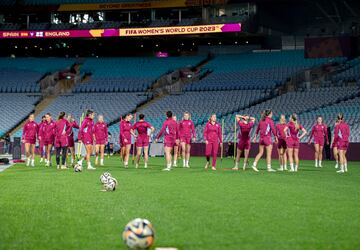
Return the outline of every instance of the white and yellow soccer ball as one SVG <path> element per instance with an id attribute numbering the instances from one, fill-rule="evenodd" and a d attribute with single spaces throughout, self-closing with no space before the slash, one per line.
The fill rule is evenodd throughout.
<path id="1" fill-rule="evenodd" d="M 117 184 L 117 182 L 115 178 L 110 177 L 106 180 L 108 181 L 104 184 L 104 189 L 107 191 L 115 191 Z"/>
<path id="2" fill-rule="evenodd" d="M 77 163 L 74 167 L 74 172 L 82 172 L 82 165 L 78 164 Z"/>
<path id="3" fill-rule="evenodd" d="M 152 224 L 146 219 L 136 218 L 128 223 L 125 227 L 124 231 L 122 236 L 126 246 L 132 249 L 146 249 L 152 246 L 154 242 L 155 238 L 155 233 Z"/>
<path id="4" fill-rule="evenodd" d="M 108 178 L 112 177 L 110 176 L 112 175 L 108 172 L 104 172 L 100 177 L 100 181 L 102 184 L 106 184 L 108 182 Z"/>

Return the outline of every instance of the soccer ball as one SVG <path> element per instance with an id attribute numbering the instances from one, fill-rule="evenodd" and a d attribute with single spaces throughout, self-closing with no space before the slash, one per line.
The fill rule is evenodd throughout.
<path id="1" fill-rule="evenodd" d="M 100 181 L 102 184 L 106 184 L 108 182 L 108 178 L 112 177 L 110 176 L 112 175 L 108 172 L 103 173 L 100 177 Z"/>
<path id="2" fill-rule="evenodd" d="M 109 177 L 111 178 L 108 178 L 106 183 L 104 185 L 105 190 L 108 191 L 115 191 L 117 185 L 117 181 L 113 178 Z"/>
<path id="3" fill-rule="evenodd" d="M 126 246 L 132 249 L 145 249 L 151 247 L 154 242 L 155 237 L 154 234 L 154 230 L 152 224 L 146 219 L 136 218 L 128 223 L 125 227 L 124 231 L 122 236 Z"/>
<path id="4" fill-rule="evenodd" d="M 74 167 L 74 172 L 81 172 L 82 170 L 82 165 L 78 164 L 77 163 Z"/>
<path id="5" fill-rule="evenodd" d="M 118 182 L 114 177 L 110 176 L 108 179 L 108 183 L 110 181 L 116 182 L 115 183 L 116 188 L 118 186 Z"/>

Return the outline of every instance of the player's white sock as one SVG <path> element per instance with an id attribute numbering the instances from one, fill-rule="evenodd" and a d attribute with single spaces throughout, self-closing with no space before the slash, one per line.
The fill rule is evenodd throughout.
<path id="1" fill-rule="evenodd" d="M 31 161 L 31 166 L 34 167 L 35 167 L 35 162 L 33 158 Z"/>
<path id="2" fill-rule="evenodd" d="M 125 168 L 128 168 L 128 162 L 125 162 L 124 160 L 124 164 Z"/>
<path id="3" fill-rule="evenodd" d="M 168 163 L 167 165 L 167 169 L 168 167 L 170 170 L 171 166 L 171 163 Z"/>
<path id="4" fill-rule="evenodd" d="M 272 169 L 271 165 L 267 165 L 267 171 L 270 172 L 274 172 L 277 170 Z"/>
<path id="5" fill-rule="evenodd" d="M 323 161 L 319 160 L 319 165 L 320 169 L 322 166 L 322 162 Z"/>
<path id="6" fill-rule="evenodd" d="M 186 167 L 186 161 L 187 160 L 183 159 L 183 167 Z"/>
<path id="7" fill-rule="evenodd" d="M 177 161 L 174 160 L 173 165 L 175 167 L 177 167 Z"/>
<path id="8" fill-rule="evenodd" d="M 294 172 L 294 164 L 292 163 L 290 163 L 290 171 L 293 172 Z"/>
<path id="9" fill-rule="evenodd" d="M 144 165 L 144 168 L 147 168 L 148 166 L 146 162 Z"/>
<path id="10" fill-rule="evenodd" d="M 282 171 L 283 171 L 284 168 L 283 165 L 280 165 L 280 166 L 279 170 Z"/>
<path id="11" fill-rule="evenodd" d="M 233 170 L 238 170 L 238 164 L 240 163 L 236 162 L 235 163 L 235 167 L 234 165 Z"/>
<path id="12" fill-rule="evenodd" d="M 318 167 L 318 160 L 316 158 L 315 163 L 315 167 Z"/>
<path id="13" fill-rule="evenodd" d="M 257 162 L 254 161 L 252 167 L 255 172 L 259 172 L 259 171 L 256 166 L 257 166 Z"/>
<path id="14" fill-rule="evenodd" d="M 299 171 L 298 170 L 298 165 L 295 165 L 295 172 Z"/>
<path id="15" fill-rule="evenodd" d="M 103 166 L 104 166 L 104 159 L 100 159 L 100 165 Z"/>
<path id="16" fill-rule="evenodd" d="M 74 160 L 71 156 L 71 164 L 75 163 L 74 162 Z"/>
<path id="17" fill-rule="evenodd" d="M 344 173 L 344 165 L 341 165 L 340 168 L 341 169 L 336 172 L 340 173 Z"/>
<path id="18" fill-rule="evenodd" d="M 98 157 L 96 157 L 95 160 L 95 165 L 98 165 Z"/>
<path id="19" fill-rule="evenodd" d="M 289 170 L 287 168 L 287 165 L 285 163 L 283 166 L 283 170 L 285 171 Z"/>
<path id="20" fill-rule="evenodd" d="M 43 158 L 41 156 L 40 161 L 41 164 L 43 162 Z"/>
<path id="21" fill-rule="evenodd" d="M 28 167 L 30 164 L 31 158 L 29 156 L 26 161 L 26 166 Z"/>
<path id="22" fill-rule="evenodd" d="M 348 171 L 347 167 L 347 163 L 345 163 L 344 166 L 344 171 L 347 172 Z"/>
<path id="23" fill-rule="evenodd" d="M 337 160 L 336 163 L 335 168 L 337 169 L 339 167 L 338 162 Z"/>
<path id="24" fill-rule="evenodd" d="M 186 160 L 185 163 L 186 163 L 186 167 L 189 167 L 189 160 Z"/>

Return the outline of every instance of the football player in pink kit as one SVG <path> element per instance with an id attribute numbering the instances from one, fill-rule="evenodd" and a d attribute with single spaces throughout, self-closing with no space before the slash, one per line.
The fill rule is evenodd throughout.
<path id="1" fill-rule="evenodd" d="M 74 145 L 75 147 L 74 139 L 74 135 L 73 130 L 74 128 L 79 129 L 79 126 L 75 120 L 72 115 L 68 114 L 67 116 L 67 120 L 69 121 L 71 128 L 70 135 L 68 137 L 68 149 L 70 150 L 71 158 L 71 164 L 74 164 L 75 158 L 75 150 Z"/>
<path id="2" fill-rule="evenodd" d="M 303 137 L 306 136 L 307 132 L 305 128 L 304 128 L 298 123 L 298 119 L 296 114 L 292 114 L 290 117 L 290 120 L 288 124 L 284 129 L 284 131 L 287 135 L 287 140 L 286 138 L 288 156 L 290 164 L 290 171 L 293 172 L 297 172 L 299 164 L 299 158 L 298 153 L 299 155 L 300 142 Z M 299 136 L 299 131 L 302 131 L 301 135 Z M 294 160 L 295 162 L 295 167 L 294 164 Z"/>
<path id="3" fill-rule="evenodd" d="M 172 160 L 172 156 L 171 154 L 174 149 L 175 146 L 178 145 L 179 141 L 179 134 L 178 127 L 179 129 L 177 122 L 173 119 L 173 115 L 171 111 L 167 111 L 166 114 L 167 119 L 166 120 L 163 124 L 161 129 L 156 137 L 155 143 L 157 143 L 160 137 L 164 134 L 164 148 L 166 160 L 167 165 L 165 169 L 162 170 L 166 171 L 170 171 L 171 170 Z"/>
<path id="4" fill-rule="evenodd" d="M 322 158 L 324 143 L 324 138 L 326 139 L 326 143 L 329 144 L 327 129 L 327 125 L 323 124 L 323 119 L 320 115 L 319 117 L 318 115 L 316 124 L 312 127 L 312 129 L 310 137 L 308 143 L 310 146 L 312 138 L 314 138 L 315 160 L 315 167 L 322 167 Z"/>
<path id="5" fill-rule="evenodd" d="M 337 140 L 334 135 L 332 139 L 331 147 L 333 150 L 333 155 L 336 162 L 335 169 L 336 169 L 340 166 L 338 165 L 339 163 L 338 143 Z M 337 126 L 339 125 L 339 121 L 337 120 L 336 120 L 334 128 L 334 134 L 335 136 L 335 131 Z"/>
<path id="6" fill-rule="evenodd" d="M 42 120 L 38 125 L 38 133 L 39 149 L 40 159 L 40 163 L 43 162 L 44 152 L 44 126 L 46 122 L 46 120 L 45 116 L 42 116 Z"/>
<path id="7" fill-rule="evenodd" d="M 340 112 L 337 117 L 339 122 L 338 126 L 336 126 L 334 134 L 334 140 L 336 140 L 338 144 L 338 150 L 340 166 L 340 170 L 336 172 L 341 173 L 348 172 L 347 165 L 346 153 L 349 145 L 350 129 L 349 125 L 344 121 L 344 115 Z"/>
<path id="8" fill-rule="evenodd" d="M 209 168 L 210 162 L 210 158 L 212 155 L 212 170 L 216 170 L 216 163 L 219 145 L 220 142 L 220 147 L 224 146 L 223 145 L 222 140 L 222 130 L 221 125 L 216 122 L 217 116 L 216 118 L 216 114 L 212 114 L 208 122 L 205 126 L 204 132 L 203 133 L 205 141 L 206 147 L 205 152 L 206 158 L 207 164 L 206 162 L 205 169 Z"/>
<path id="9" fill-rule="evenodd" d="M 149 123 L 144 120 L 145 116 L 144 114 L 140 114 L 139 117 L 139 121 L 138 121 L 133 125 L 131 129 L 131 133 L 136 137 L 136 145 L 137 150 L 136 155 L 136 168 L 138 168 L 141 154 L 143 149 L 144 153 L 144 168 L 147 168 L 148 164 L 148 152 L 151 134 L 155 131 L 154 127 Z M 148 133 L 148 129 L 150 129 L 150 134 Z M 137 136 L 136 136 L 135 131 L 137 131 Z"/>
<path id="10" fill-rule="evenodd" d="M 287 171 L 287 149 L 286 140 L 285 127 L 287 127 L 285 114 L 284 116 L 283 113 L 280 117 L 279 122 L 276 126 L 276 133 L 278 140 L 277 146 L 279 158 L 280 166 L 279 171 Z"/>
<path id="11" fill-rule="evenodd" d="M 107 144 L 108 140 L 108 127 L 106 123 L 104 121 L 103 115 L 99 115 L 98 117 L 98 121 L 94 126 L 94 133 L 96 145 L 95 144 L 96 157 L 95 161 L 95 165 L 98 165 L 98 160 L 99 154 L 100 152 L 100 165 L 103 166 L 104 164 L 104 157 L 105 145 Z"/>
<path id="12" fill-rule="evenodd" d="M 93 151 L 93 147 L 94 133 L 93 134 L 94 126 L 94 122 L 93 120 L 95 115 L 94 111 L 90 110 L 87 110 L 85 119 L 83 121 L 80 128 L 78 136 L 78 141 L 83 143 L 85 146 L 86 152 L 86 156 L 85 158 L 87 162 L 87 169 L 90 170 L 94 170 L 97 168 L 92 167 L 91 162 L 91 155 Z"/>
<path id="13" fill-rule="evenodd" d="M 46 165 L 44 166 L 49 167 L 51 164 L 51 151 L 54 144 L 55 136 L 55 130 L 56 124 L 52 119 L 52 117 L 50 113 L 45 114 L 46 122 L 43 127 L 44 139 L 44 143 L 46 151 Z"/>
<path id="14" fill-rule="evenodd" d="M 38 124 L 34 121 L 35 117 L 35 115 L 34 114 L 30 114 L 28 120 L 25 124 L 23 128 L 22 138 L 22 142 L 23 142 L 25 146 L 26 158 L 27 156 L 26 166 L 30 166 L 35 167 L 35 150 L 36 140 L 38 132 Z"/>
<path id="15" fill-rule="evenodd" d="M 254 144 L 256 142 L 257 136 L 260 131 L 259 151 L 256 157 L 252 166 L 253 170 L 257 172 L 258 172 L 257 165 L 258 162 L 262 156 L 264 152 L 264 147 L 266 150 L 266 155 L 267 171 L 271 172 L 275 172 L 275 171 L 271 166 L 271 158 L 273 146 L 272 143 L 272 135 L 274 136 L 276 144 L 277 142 L 277 138 L 273 120 L 272 119 L 273 114 L 271 110 L 269 109 L 268 109 L 262 112 L 262 117 L 258 125 L 255 136 L 253 140 Z"/>
<path id="16" fill-rule="evenodd" d="M 56 159 L 57 169 L 67 169 L 66 162 L 67 153 L 68 141 L 68 136 L 70 135 L 72 128 L 69 121 L 65 118 L 65 112 L 60 112 L 58 119 L 56 122 L 55 133 L 55 143 L 54 143 L 56 151 Z M 61 157 L 61 167 L 60 164 L 60 155 Z"/>
<path id="17" fill-rule="evenodd" d="M 182 149 L 183 167 L 190 168 L 189 163 L 191 146 L 191 142 L 196 140 L 196 132 L 194 124 L 191 119 L 190 113 L 189 112 L 185 112 L 183 116 L 183 120 L 179 122 L 179 134 L 181 149 Z"/>
<path id="18" fill-rule="evenodd" d="M 130 154 L 131 144 L 131 128 L 132 126 L 131 121 L 133 117 L 132 114 L 128 114 L 121 120 L 120 125 L 120 136 L 121 156 L 124 163 L 124 167 L 127 168 L 128 168 L 128 163 Z"/>
<path id="19" fill-rule="evenodd" d="M 177 167 L 177 163 L 178 155 L 180 154 L 179 150 L 180 152 L 180 148 L 178 144 L 177 143 L 174 147 L 173 160 L 173 165 L 171 166 L 176 167 Z M 175 122 L 176 121 L 177 122 L 177 118 L 174 114 L 173 118 Z M 176 124 L 178 124 L 178 131 L 179 129 L 179 123 Z"/>
<path id="20" fill-rule="evenodd" d="M 251 130 L 253 127 L 256 119 L 253 117 L 246 116 L 240 115 L 236 115 L 236 120 L 240 128 L 240 130 L 238 134 L 238 139 L 239 141 L 237 145 L 237 152 L 236 157 L 235 166 L 232 170 L 238 170 L 238 167 L 240 160 L 242 152 L 244 152 L 244 159 L 243 170 L 245 170 L 248 163 L 248 158 L 250 150 L 251 144 L 250 134 Z"/>

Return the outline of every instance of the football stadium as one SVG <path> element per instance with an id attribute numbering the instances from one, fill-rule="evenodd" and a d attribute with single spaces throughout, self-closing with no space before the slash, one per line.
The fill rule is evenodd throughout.
<path id="1" fill-rule="evenodd" d="M 171 250 L 311 249 L 360 249 L 360 92 L 360 2 L 355 0 L 48 0 L 0 0 L 0 249 L 138 249 Z"/>

